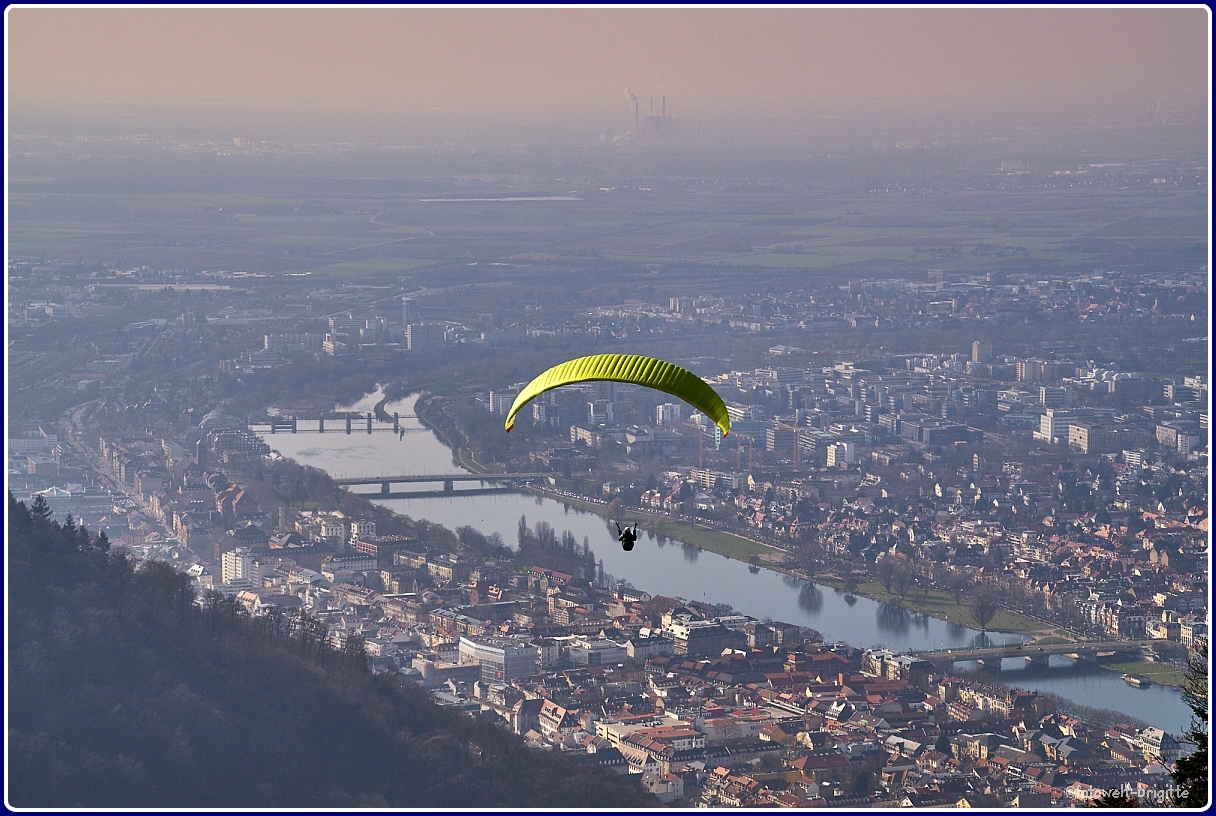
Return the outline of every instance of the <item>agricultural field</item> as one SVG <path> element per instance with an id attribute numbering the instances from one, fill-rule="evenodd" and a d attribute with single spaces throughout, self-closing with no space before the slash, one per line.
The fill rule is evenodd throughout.
<path id="1" fill-rule="evenodd" d="M 626 279 L 659 271 L 712 285 L 730 285 L 754 269 L 775 285 L 793 286 L 870 277 L 923 278 L 927 271 L 1080 274 L 1102 267 L 1132 271 L 1193 266 L 1206 258 L 1206 172 L 1182 154 L 1153 160 L 1096 162 L 1082 150 L 1058 149 L 1021 174 L 1001 174 L 997 152 L 990 161 L 959 151 L 856 150 L 828 156 L 787 148 L 757 157 L 724 148 L 659 151 L 563 148 L 546 151 L 316 150 L 284 155 L 176 155 L 114 142 L 108 159 L 79 162 L 80 145 L 37 148 L 42 142 L 17 136 L 23 150 L 10 157 L 9 240 L 12 257 L 71 259 L 173 270 L 226 269 L 271 276 L 308 273 L 316 280 L 413 282 L 430 287 L 489 280 L 526 280 L 555 273 Z"/>

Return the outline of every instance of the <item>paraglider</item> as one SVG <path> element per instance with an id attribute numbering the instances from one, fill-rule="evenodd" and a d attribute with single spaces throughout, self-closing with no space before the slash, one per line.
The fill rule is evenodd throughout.
<path id="1" fill-rule="evenodd" d="M 531 400 L 546 392 L 565 385 L 596 381 L 614 381 L 639 385 L 665 392 L 686 401 L 716 424 L 724 436 L 729 433 L 730 421 L 725 405 L 720 396 L 692 372 L 668 362 L 649 357 L 621 354 L 598 354 L 567 361 L 547 370 L 527 384 L 514 401 L 505 421 L 506 432 L 512 429 L 516 415 Z"/>
<path id="2" fill-rule="evenodd" d="M 631 530 L 627 525 L 623 530 L 619 523 L 616 523 L 618 534 L 618 539 L 621 543 L 624 550 L 628 552 L 632 550 L 637 539 L 637 521 Z"/>
<path id="3" fill-rule="evenodd" d="M 729 415 L 721 397 L 702 380 L 690 371 L 659 359 L 637 355 L 615 354 L 599 354 L 579 358 L 562 363 L 547 370 L 528 383 L 515 399 L 505 420 L 505 430 L 510 433 L 517 414 L 527 403 L 546 392 L 566 385 L 598 381 L 613 381 L 634 384 L 665 392 L 687 402 L 715 423 L 722 436 L 728 435 L 730 428 Z M 637 540 L 637 522 L 631 529 L 617 524 L 618 538 L 625 551 L 631 551 Z"/>

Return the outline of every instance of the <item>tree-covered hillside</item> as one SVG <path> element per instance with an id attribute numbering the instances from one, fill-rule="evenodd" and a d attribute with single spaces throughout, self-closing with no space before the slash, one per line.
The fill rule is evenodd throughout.
<path id="1" fill-rule="evenodd" d="M 367 674 L 359 649 L 331 650 L 302 623 L 246 618 L 234 605 L 215 602 L 200 610 L 186 577 L 157 563 L 139 569 L 105 542 L 70 523 L 54 521 L 43 503 L 29 508 L 10 497 L 8 514 L 9 716 L 8 803 L 18 807 L 460 807 L 647 807 L 655 800 L 617 776 L 559 755 L 529 751 L 517 737 L 492 724 L 438 708 L 420 690 Z"/>

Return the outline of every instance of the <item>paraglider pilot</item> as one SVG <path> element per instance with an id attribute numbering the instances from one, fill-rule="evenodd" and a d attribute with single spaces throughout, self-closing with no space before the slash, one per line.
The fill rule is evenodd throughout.
<path id="1" fill-rule="evenodd" d="M 631 551 L 637 539 L 637 522 L 635 521 L 632 531 L 627 525 L 623 530 L 618 522 L 616 524 L 618 532 L 618 539 L 622 544 L 624 551 Z"/>

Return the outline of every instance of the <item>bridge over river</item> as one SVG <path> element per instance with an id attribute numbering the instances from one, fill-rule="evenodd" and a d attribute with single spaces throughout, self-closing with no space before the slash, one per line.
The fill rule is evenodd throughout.
<path id="1" fill-rule="evenodd" d="M 277 418 L 268 423 L 253 423 L 249 425 L 250 432 L 261 434 L 277 434 L 318 433 L 323 434 L 327 432 L 326 422 L 329 422 L 328 433 L 380 433 L 389 432 L 400 435 L 403 431 L 400 420 L 405 419 L 417 419 L 416 415 L 393 413 L 391 422 L 377 419 L 373 412 L 341 412 L 315 418 L 303 418 L 296 416 Z"/>
<path id="2" fill-rule="evenodd" d="M 985 665 L 999 668 L 1001 660 L 1007 658 L 1023 658 L 1030 664 L 1047 665 L 1050 655 L 1062 655 L 1077 660 L 1095 661 L 1098 657 L 1124 653 L 1139 653 L 1143 650 L 1162 645 L 1161 640 L 1144 640 L 1087 641 L 1045 645 L 1016 645 L 982 648 L 915 651 L 906 653 L 933 662 L 954 662 L 975 660 Z"/>
<path id="3" fill-rule="evenodd" d="M 344 488 L 356 485 L 380 485 L 380 494 L 363 494 L 374 495 L 380 498 L 426 498 L 477 495 L 489 493 L 511 492 L 517 489 L 517 484 L 548 476 L 544 473 L 493 473 L 477 474 L 460 473 L 456 474 L 414 474 L 349 477 L 332 479 L 336 484 Z M 392 492 L 392 484 L 414 484 L 427 483 L 442 483 L 442 490 Z M 469 488 L 460 490 L 455 489 L 455 482 L 465 482 L 492 483 L 498 486 Z"/>

